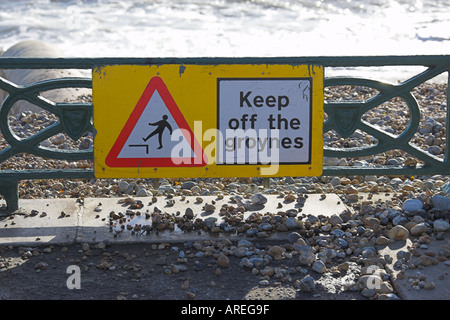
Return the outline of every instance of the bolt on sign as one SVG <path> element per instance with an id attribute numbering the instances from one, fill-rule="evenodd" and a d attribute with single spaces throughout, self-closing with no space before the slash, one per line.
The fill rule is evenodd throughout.
<path id="1" fill-rule="evenodd" d="M 213 65 L 191 64 L 165 64 L 161 65 L 106 65 L 93 68 L 93 93 L 95 137 L 94 146 L 94 170 L 97 178 L 229 177 L 319 176 L 322 172 L 323 148 L 323 67 L 314 65 L 269 64 L 221 64 Z"/>

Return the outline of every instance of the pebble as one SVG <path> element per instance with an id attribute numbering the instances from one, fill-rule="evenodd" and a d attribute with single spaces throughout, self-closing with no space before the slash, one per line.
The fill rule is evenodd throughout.
<path id="1" fill-rule="evenodd" d="M 358 194 L 358 190 L 352 185 L 349 185 L 345 190 L 348 195 L 353 194 L 353 195 L 357 195 Z"/>
<path id="2" fill-rule="evenodd" d="M 406 212 L 415 212 L 421 209 L 422 209 L 423 205 L 422 201 L 419 199 L 407 199 L 403 204 L 402 209 Z"/>
<path id="3" fill-rule="evenodd" d="M 274 258 L 276 260 L 281 260 L 285 251 L 285 249 L 277 245 L 273 246 L 271 246 L 268 251 L 268 254 Z"/>
<path id="4" fill-rule="evenodd" d="M 321 274 L 325 272 L 326 271 L 326 267 L 324 263 L 320 260 L 316 261 L 315 261 L 312 266 L 312 270 L 316 272 Z"/>
<path id="5" fill-rule="evenodd" d="M 389 244 L 390 240 L 384 236 L 378 236 L 376 240 L 376 244 L 381 246 Z"/>
<path id="6" fill-rule="evenodd" d="M 367 259 L 374 258 L 376 257 L 377 253 L 376 249 L 374 247 L 368 246 L 370 247 L 366 247 L 362 248 L 362 252 L 361 253 L 362 257 Z"/>
<path id="7" fill-rule="evenodd" d="M 450 245 L 443 245 L 439 247 L 438 252 L 439 255 L 447 258 L 450 258 Z"/>
<path id="8" fill-rule="evenodd" d="M 392 293 L 387 293 L 389 294 L 379 294 L 378 299 L 379 300 L 401 300 L 396 294 Z"/>
<path id="9" fill-rule="evenodd" d="M 206 212 L 211 212 L 215 211 L 216 207 L 214 205 L 210 204 L 209 205 L 208 203 L 204 205 L 203 210 Z"/>
<path id="10" fill-rule="evenodd" d="M 340 263 L 338 266 L 338 268 L 341 272 L 345 272 L 348 271 L 349 267 L 349 263 L 347 262 L 342 262 L 344 263 Z"/>
<path id="11" fill-rule="evenodd" d="M 288 231 L 289 230 L 296 230 L 301 228 L 302 227 L 302 223 L 297 220 L 296 218 L 292 217 L 288 217 L 285 222 L 284 224 Z"/>
<path id="12" fill-rule="evenodd" d="M 419 236 L 426 232 L 427 230 L 427 225 L 423 222 L 416 224 L 410 229 L 410 234 L 414 236 Z"/>
<path id="13" fill-rule="evenodd" d="M 299 281 L 297 286 L 300 290 L 308 292 L 314 291 L 316 286 L 314 279 L 310 276 L 306 276 L 301 280 Z"/>
<path id="14" fill-rule="evenodd" d="M 300 265 L 305 265 L 309 266 L 310 265 L 315 261 L 316 257 L 314 253 L 310 251 L 303 251 L 299 256 L 299 261 Z"/>
<path id="15" fill-rule="evenodd" d="M 408 222 L 408 218 L 402 215 L 397 215 L 392 221 L 394 225 L 394 226 L 406 224 Z"/>
<path id="16" fill-rule="evenodd" d="M 62 183 L 56 182 L 58 183 L 54 183 L 52 186 L 52 189 L 56 191 L 59 191 L 63 189 L 64 187 Z"/>
<path id="17" fill-rule="evenodd" d="M 59 145 L 63 144 L 66 140 L 65 135 L 61 133 L 58 134 L 52 138 L 51 139 L 51 143 L 55 145 Z"/>
<path id="18" fill-rule="evenodd" d="M 404 227 L 400 225 L 397 225 L 390 229 L 388 233 L 389 238 L 396 241 L 399 240 L 404 240 L 408 239 L 409 235 L 409 231 Z"/>
<path id="19" fill-rule="evenodd" d="M 254 266 L 247 257 L 243 257 L 239 263 L 239 265 L 240 267 L 253 268 Z"/>
<path id="20" fill-rule="evenodd" d="M 450 225 L 449 222 L 442 219 L 439 219 L 434 221 L 433 226 L 434 230 L 439 231 L 446 231 L 450 229 Z"/>
<path id="21" fill-rule="evenodd" d="M 93 143 L 92 139 L 88 137 L 89 138 L 83 138 L 78 147 L 79 150 L 84 150 L 92 148 L 93 144 Z"/>
<path id="22" fill-rule="evenodd" d="M 129 184 L 125 181 L 120 181 L 118 185 L 118 191 L 122 193 L 126 192 L 128 190 L 129 186 Z"/>
<path id="23" fill-rule="evenodd" d="M 260 282 L 259 280 L 259 285 L 262 286 L 268 286 L 270 284 L 268 280 L 261 280 Z"/>
<path id="24" fill-rule="evenodd" d="M 450 199 L 448 196 L 438 195 L 434 195 L 432 198 L 432 203 L 434 208 L 440 210 L 450 210 Z"/>
<path id="25" fill-rule="evenodd" d="M 430 266 L 430 265 L 434 264 L 434 258 L 427 255 L 423 255 L 418 258 L 418 265 L 426 266 Z"/>
<path id="26" fill-rule="evenodd" d="M 379 219 L 378 219 L 374 217 L 366 217 L 368 218 L 364 219 L 364 226 L 368 228 L 372 229 L 376 231 L 380 228 L 380 223 Z"/>
<path id="27" fill-rule="evenodd" d="M 238 242 L 238 247 L 252 247 L 253 245 L 253 243 L 245 239 L 243 239 Z"/>
<path id="28" fill-rule="evenodd" d="M 372 289 L 366 288 L 364 288 L 361 292 L 361 293 L 364 297 L 371 298 L 375 296 L 376 295 L 376 291 Z"/>
<path id="29" fill-rule="evenodd" d="M 261 270 L 258 272 L 263 276 L 269 276 L 269 277 L 273 275 L 274 273 L 274 269 L 272 267 L 268 266 L 265 267 Z"/>
<path id="30" fill-rule="evenodd" d="M 434 287 L 436 287 L 434 282 L 426 282 L 424 286 L 424 289 L 428 290 L 432 290 L 436 288 Z"/>
<path id="31" fill-rule="evenodd" d="M 186 181 L 181 185 L 181 189 L 185 189 L 189 190 L 193 188 L 193 187 L 197 185 L 194 181 Z"/>
<path id="32" fill-rule="evenodd" d="M 44 262 L 39 262 L 39 263 L 35 265 L 35 269 L 39 270 L 43 270 L 48 268 L 49 264 L 48 266 L 48 263 Z"/>
<path id="33" fill-rule="evenodd" d="M 343 248 L 347 248 L 348 247 L 348 243 L 345 239 L 339 238 L 337 240 L 336 238 L 336 243 L 339 247 Z"/>
<path id="34" fill-rule="evenodd" d="M 228 268 L 230 264 L 229 258 L 225 255 L 221 253 L 217 259 L 217 263 L 219 266 L 224 268 Z"/>
<path id="35" fill-rule="evenodd" d="M 136 197 L 145 197 L 150 196 L 150 195 L 146 189 L 144 188 L 139 189 L 136 193 Z"/>
<path id="36" fill-rule="evenodd" d="M 177 273 L 187 271 L 187 267 L 185 265 L 181 264 L 177 264 L 172 267 L 172 271 L 173 273 Z"/>
<path id="37" fill-rule="evenodd" d="M 267 202 L 267 198 L 263 195 L 259 193 L 258 193 L 251 196 L 250 199 L 252 205 L 263 205 Z"/>
<path id="38" fill-rule="evenodd" d="M 185 212 L 185 216 L 186 218 L 191 220 L 192 219 L 194 218 L 194 213 L 192 209 L 188 207 L 189 208 L 186 208 Z"/>
<path id="39" fill-rule="evenodd" d="M 337 166 L 338 164 L 338 160 L 340 159 L 333 157 L 323 157 L 323 165 L 326 166 Z"/>
<path id="40" fill-rule="evenodd" d="M 442 185 L 440 189 L 446 194 L 449 195 L 450 193 L 450 182 L 446 182 L 446 183 Z"/>
<path id="41" fill-rule="evenodd" d="M 335 226 L 339 224 L 343 223 L 343 221 L 341 217 L 335 214 L 333 215 L 329 218 L 329 223 L 333 226 Z"/>
<path id="42" fill-rule="evenodd" d="M 103 250 L 106 249 L 107 245 L 104 241 L 100 242 L 96 244 L 97 249 Z"/>
<path id="43" fill-rule="evenodd" d="M 292 244 L 295 243 L 299 238 L 300 240 L 301 236 L 299 233 L 295 232 L 292 232 L 288 234 L 287 238 L 289 242 L 290 243 Z"/>
<path id="44" fill-rule="evenodd" d="M 408 157 L 405 161 L 405 163 L 404 161 L 405 166 L 412 167 L 416 167 L 418 163 L 418 161 L 414 158 Z"/>
<path id="45" fill-rule="evenodd" d="M 333 186 L 336 186 L 341 185 L 341 178 L 339 177 L 334 177 L 330 180 L 330 184 Z"/>

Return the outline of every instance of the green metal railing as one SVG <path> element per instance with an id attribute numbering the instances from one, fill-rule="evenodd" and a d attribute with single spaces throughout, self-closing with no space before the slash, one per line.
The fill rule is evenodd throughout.
<path id="1" fill-rule="evenodd" d="M 357 130 L 363 131 L 372 136 L 378 141 L 375 146 L 341 149 L 324 147 L 324 157 L 350 158 L 365 157 L 396 149 L 401 150 L 420 160 L 421 164 L 414 167 L 381 165 L 376 167 L 324 166 L 323 175 L 331 176 L 358 175 L 419 175 L 450 174 L 447 147 L 443 159 L 433 155 L 410 143 L 417 130 L 422 116 L 417 101 L 412 93 L 413 89 L 428 80 L 450 70 L 450 55 L 433 56 L 309 57 L 265 58 L 32 58 L 0 58 L 0 69 L 80 69 L 89 70 L 101 65 L 114 65 L 118 64 L 137 65 L 190 64 L 289 64 L 294 65 L 307 64 L 324 66 L 326 72 L 327 68 L 348 67 L 422 66 L 426 69 L 407 80 L 395 85 L 363 78 L 347 77 L 325 77 L 324 87 L 335 87 L 351 85 L 372 88 L 379 93 L 365 101 L 325 101 L 324 108 L 327 118 L 324 124 L 324 133 L 333 130 L 343 138 L 349 137 Z M 93 107 L 92 103 L 55 103 L 41 97 L 40 93 L 51 90 L 63 88 L 92 88 L 92 80 L 88 78 L 65 78 L 48 80 L 23 86 L 12 83 L 0 77 L 0 89 L 9 92 L 0 109 L 0 131 L 9 146 L 0 151 L 0 164 L 17 154 L 26 153 L 46 158 L 74 161 L 85 160 L 93 160 L 93 150 L 62 150 L 43 147 L 40 143 L 59 133 L 65 133 L 75 141 L 87 132 L 94 132 L 92 121 Z M 95 177 L 92 168 L 84 169 L 13 170 L 9 169 L 0 170 L 0 194 L 4 196 L 9 210 L 18 209 L 18 189 L 19 181 L 29 179 L 90 179 Z M 15 102 L 21 100 L 25 100 L 55 115 L 60 120 L 26 139 L 19 139 L 12 131 L 8 122 L 9 113 Z M 390 134 L 363 120 L 361 115 L 396 97 L 401 97 L 406 103 L 410 113 L 408 127 L 398 136 Z M 450 118 L 448 108 L 450 101 L 450 91 L 447 80 L 447 96 L 446 129 Z M 446 130 L 445 141 L 448 141 L 450 130 Z"/>

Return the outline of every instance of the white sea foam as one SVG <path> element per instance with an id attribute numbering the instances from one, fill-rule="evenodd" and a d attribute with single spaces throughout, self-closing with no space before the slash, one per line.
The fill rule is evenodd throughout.
<path id="1" fill-rule="evenodd" d="M 450 2 L 446 0 L 363 0 L 256 0 L 250 1 L 228 0 L 181 0 L 169 1 L 155 0 L 123 1 L 117 0 L 77 1 L 73 0 L 5 1 L 0 0 L 0 47 L 6 49 L 20 40 L 39 39 L 55 44 L 70 56 L 83 57 L 230 57 L 255 56 L 259 57 L 290 56 L 385 55 L 450 54 Z"/>

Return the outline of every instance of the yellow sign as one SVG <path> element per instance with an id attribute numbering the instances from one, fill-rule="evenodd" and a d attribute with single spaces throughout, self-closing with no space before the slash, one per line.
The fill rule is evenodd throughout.
<path id="1" fill-rule="evenodd" d="M 233 64 L 213 65 L 189 65 L 168 64 L 143 66 L 129 65 L 110 65 L 97 67 L 93 71 L 93 88 L 94 122 L 96 133 L 94 144 L 95 174 L 97 178 L 223 177 L 319 176 L 322 172 L 323 148 L 323 67 L 310 65 Z"/>

